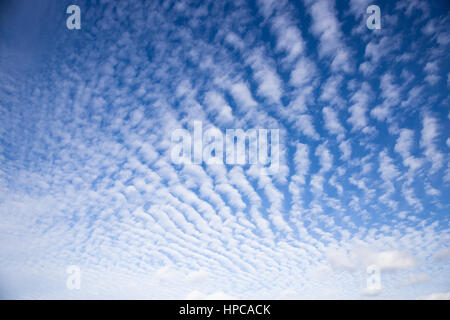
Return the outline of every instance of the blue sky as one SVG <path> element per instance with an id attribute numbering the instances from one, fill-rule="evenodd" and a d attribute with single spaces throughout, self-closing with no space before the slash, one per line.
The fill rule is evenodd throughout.
<path id="1" fill-rule="evenodd" d="M 303 0 L 299 1 L 33 1 L 1 2 L 0 13 L 0 298 L 38 299 L 123 298 L 151 299 L 218 298 L 253 299 L 405 299 L 450 297 L 449 160 L 450 13 L 446 1 Z M 202 121 L 204 129 L 280 129 L 280 168 L 274 175 L 263 175 L 251 165 L 178 165 L 171 160 L 172 132 L 181 128 L 191 131 L 194 121 Z M 66 8 L 73 3 L 81 8 L 81 30 L 66 29 Z M 381 8 L 381 30 L 366 28 L 367 7 L 373 3 Z M 68 290 L 66 267 L 76 264 L 81 270 L 81 289 Z M 367 290 L 367 267 L 375 264 L 380 270 L 382 289 Z"/>

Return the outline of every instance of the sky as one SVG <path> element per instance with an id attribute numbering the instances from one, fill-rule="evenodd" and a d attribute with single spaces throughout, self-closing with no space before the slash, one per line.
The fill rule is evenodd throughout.
<path id="1" fill-rule="evenodd" d="M 450 7 L 447 1 L 398 0 L 392 1 L 347 0 L 123 1 L 0 1 L 0 299 L 450 299 L 449 157 L 450 139 L 450 58 Z M 173 135 L 179 128 L 193 134 L 195 120 L 205 129 L 279 130 L 279 167 L 269 174 L 255 164 L 174 163 L 171 153 L 174 146 Z M 73 4 L 80 7 L 81 29 L 68 29 L 66 8 Z M 367 28 L 367 7 L 374 4 L 380 7 L 381 29 Z M 78 287 L 70 286 L 73 267 L 78 268 Z M 379 286 L 370 286 L 375 275 Z M 267 141 L 273 151 L 275 140 Z"/>

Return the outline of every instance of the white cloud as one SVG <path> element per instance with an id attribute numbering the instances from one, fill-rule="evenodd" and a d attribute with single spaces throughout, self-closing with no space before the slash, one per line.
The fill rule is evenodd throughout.
<path id="1" fill-rule="evenodd" d="M 391 192 L 393 192 L 395 179 L 400 175 L 400 173 L 395 165 L 393 160 L 388 154 L 386 149 L 379 153 L 379 165 L 378 172 L 380 173 L 381 177 L 384 181 L 384 186 Z"/>
<path id="2" fill-rule="evenodd" d="M 369 296 L 376 296 L 380 294 L 383 290 L 382 288 L 364 288 L 361 292 L 362 295 Z"/>
<path id="3" fill-rule="evenodd" d="M 298 116 L 296 122 L 295 121 L 296 124 L 304 135 L 311 138 L 316 140 L 320 138 L 314 127 L 313 122 L 313 117 L 309 115 L 304 114 Z"/>
<path id="4" fill-rule="evenodd" d="M 303 53 L 305 45 L 300 30 L 292 23 L 287 15 L 279 15 L 274 18 L 272 22 L 272 28 L 273 32 L 277 35 L 277 50 L 286 52 L 286 59 L 289 63 L 293 61 L 298 56 Z"/>
<path id="5" fill-rule="evenodd" d="M 390 121 L 391 112 L 391 108 L 399 103 L 400 99 L 400 89 L 394 82 L 394 76 L 389 73 L 382 75 L 380 86 L 382 90 L 382 96 L 384 99 L 381 105 L 377 106 L 371 110 L 371 115 L 378 120 L 382 121 L 386 120 Z"/>
<path id="6" fill-rule="evenodd" d="M 338 140 L 342 140 L 344 138 L 345 130 L 338 120 L 338 115 L 336 111 L 329 107 L 326 107 L 322 109 L 326 129 L 332 134 L 337 135 Z"/>
<path id="7" fill-rule="evenodd" d="M 431 278 L 426 274 L 410 274 L 407 279 L 403 280 L 400 284 L 402 286 L 409 286 L 418 284 L 431 280 Z"/>
<path id="8" fill-rule="evenodd" d="M 319 156 L 319 160 L 321 167 L 320 172 L 325 173 L 323 172 L 327 172 L 332 169 L 333 163 L 333 157 L 329 150 L 326 146 L 326 144 L 320 144 L 316 149 L 315 154 L 318 158 Z"/>
<path id="9" fill-rule="evenodd" d="M 341 141 L 339 145 L 339 149 L 340 149 L 342 153 L 341 158 L 343 161 L 347 161 L 350 159 L 352 150 L 350 140 L 343 140 L 345 141 Z"/>
<path id="10" fill-rule="evenodd" d="M 333 59 L 331 64 L 332 70 L 342 70 L 349 73 L 352 69 L 351 54 L 344 42 L 342 33 L 340 27 L 335 8 L 334 1 L 328 0 L 313 1 L 309 0 L 305 1 L 308 7 L 308 9 L 313 21 L 311 28 L 312 33 L 320 39 L 319 50 L 321 57 L 330 57 Z"/>
<path id="11" fill-rule="evenodd" d="M 195 290 L 186 295 L 185 300 L 236 300 L 233 297 L 225 293 L 220 291 L 209 294 L 205 294 L 199 291 Z"/>
<path id="12" fill-rule="evenodd" d="M 434 257 L 434 260 L 438 262 L 446 261 L 446 260 L 450 259 L 450 248 L 446 248 L 437 252 Z"/>
<path id="13" fill-rule="evenodd" d="M 352 96 L 350 100 L 353 102 L 349 109 L 351 116 L 347 121 L 351 124 L 354 130 L 361 130 L 367 127 L 368 123 L 367 115 L 366 115 L 371 95 L 371 91 L 370 87 L 367 83 L 363 82 L 360 89 L 357 90 Z"/>
<path id="14" fill-rule="evenodd" d="M 250 91 L 248 87 L 245 83 L 239 82 L 234 84 L 233 84 L 230 89 L 231 93 L 236 101 L 240 109 L 241 108 L 244 112 L 248 112 L 251 109 L 256 107 L 257 105 L 256 101 L 254 100 Z"/>
<path id="15" fill-rule="evenodd" d="M 328 260 L 333 268 L 334 269 L 355 270 L 357 266 L 356 267 L 355 261 L 350 258 L 348 254 L 344 251 L 334 250 L 330 250 L 327 252 L 327 256 Z"/>
<path id="16" fill-rule="evenodd" d="M 439 126 L 437 120 L 431 116 L 427 114 L 425 114 L 422 120 L 423 127 L 421 133 L 420 146 L 424 149 L 424 153 L 426 157 L 432 164 L 430 172 L 434 173 L 442 167 L 443 163 L 443 155 L 438 149 L 435 143 L 437 138 L 439 134 Z"/>
<path id="17" fill-rule="evenodd" d="M 296 146 L 296 150 L 294 158 L 296 171 L 294 176 L 293 177 L 298 182 L 302 184 L 305 184 L 305 177 L 308 173 L 310 165 L 309 154 L 309 149 L 308 145 L 300 143 L 299 142 Z"/>
<path id="18" fill-rule="evenodd" d="M 388 251 L 376 252 L 362 253 L 362 261 L 367 265 L 377 265 L 381 270 L 388 271 L 392 271 L 412 268 L 416 266 L 417 264 L 415 259 L 410 253 L 396 250 L 390 250 Z"/>
<path id="19" fill-rule="evenodd" d="M 205 105 L 210 114 L 215 116 L 217 123 L 224 125 L 229 124 L 233 121 L 232 109 L 225 100 L 219 93 L 214 91 L 209 91 L 205 96 Z"/>
<path id="20" fill-rule="evenodd" d="M 196 284 L 200 283 L 204 281 L 208 278 L 209 274 L 207 271 L 203 270 L 199 270 L 197 271 L 193 271 L 187 275 L 187 281 L 192 283 Z"/>
<path id="21" fill-rule="evenodd" d="M 316 74 L 316 67 L 313 61 L 305 57 L 301 57 L 298 61 L 292 71 L 290 77 L 290 83 L 296 86 L 301 87 L 314 81 Z"/>
<path id="22" fill-rule="evenodd" d="M 258 88 L 257 92 L 259 95 L 264 97 L 275 103 L 279 103 L 282 95 L 282 83 L 275 69 L 271 64 L 268 58 L 263 56 L 261 50 L 260 50 L 253 53 L 248 59 L 252 68 L 254 72 L 254 77 L 258 84 Z"/>
<path id="23" fill-rule="evenodd" d="M 450 300 L 450 292 L 443 292 L 441 293 L 433 293 L 429 295 L 420 297 L 419 300 Z"/>

